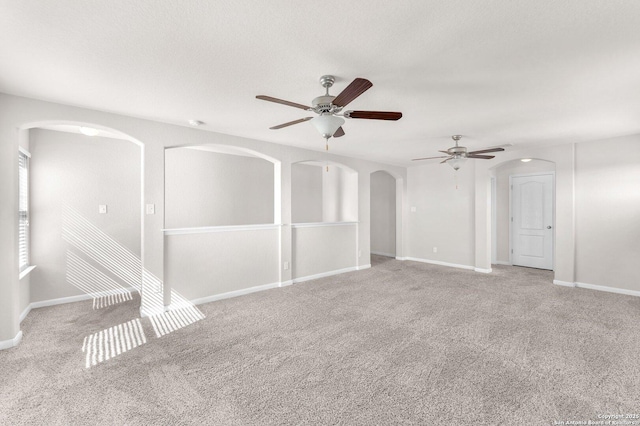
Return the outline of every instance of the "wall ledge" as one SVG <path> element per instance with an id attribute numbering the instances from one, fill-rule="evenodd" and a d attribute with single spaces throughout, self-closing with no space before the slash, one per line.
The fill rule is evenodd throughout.
<path id="1" fill-rule="evenodd" d="M 340 226 L 352 225 L 356 225 L 360 222 L 315 222 L 313 223 L 295 223 L 291 224 L 291 228 L 296 228 L 317 227 Z"/>
<path id="2" fill-rule="evenodd" d="M 170 228 L 160 230 L 166 235 L 202 234 L 205 233 L 223 232 L 244 231 L 276 229 L 277 229 L 284 225 L 280 224 L 254 224 L 252 225 L 241 225 L 219 226 L 196 227 L 182 228 Z"/>
<path id="3" fill-rule="evenodd" d="M 36 268 L 36 265 L 31 265 L 21 272 L 20 272 L 19 276 L 19 280 L 21 280 L 28 275 L 32 271 Z"/>

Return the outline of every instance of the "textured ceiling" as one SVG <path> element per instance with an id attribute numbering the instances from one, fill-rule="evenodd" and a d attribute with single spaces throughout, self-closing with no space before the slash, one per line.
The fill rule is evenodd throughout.
<path id="1" fill-rule="evenodd" d="M 317 79 L 325 73 L 338 77 L 332 93 L 337 95 L 355 76 L 370 79 L 374 86 L 349 105 L 348 109 L 403 111 L 404 117 L 396 122 L 351 119 L 344 126 L 347 135 L 330 143 L 332 152 L 410 166 L 410 158 L 429 156 L 452 145 L 450 134 L 465 134 L 464 145 L 473 149 L 510 143 L 516 147 L 587 140 L 640 132 L 640 0 L 557 0 L 321 1 L 175 1 L 159 0 L 95 1 L 61 0 L 54 1 L 0 0 L 0 88 L 2 92 L 183 125 L 191 118 L 207 122 L 203 129 L 318 150 L 324 149 L 324 141 L 309 122 L 278 130 L 268 130 L 271 126 L 309 115 L 305 111 L 254 99 L 259 93 L 305 104 L 324 92 Z"/>

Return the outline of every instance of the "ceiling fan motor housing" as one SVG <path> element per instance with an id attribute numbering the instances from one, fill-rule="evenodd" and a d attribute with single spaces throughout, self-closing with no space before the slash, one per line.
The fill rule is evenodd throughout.
<path id="1" fill-rule="evenodd" d="M 467 148 L 465 147 L 455 146 L 457 147 L 452 147 L 447 150 L 448 154 L 453 156 L 460 155 L 466 155 L 467 152 Z"/>
<path id="2" fill-rule="evenodd" d="M 316 112 L 320 114 L 325 113 L 335 113 L 342 109 L 332 104 L 332 103 L 336 96 L 326 95 L 323 96 L 319 96 L 313 99 L 312 104 L 312 109 Z"/>

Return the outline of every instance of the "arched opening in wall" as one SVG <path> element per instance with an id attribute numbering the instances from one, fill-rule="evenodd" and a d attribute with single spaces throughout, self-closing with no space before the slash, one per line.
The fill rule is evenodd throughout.
<path id="1" fill-rule="evenodd" d="M 356 171 L 339 163 L 322 161 L 305 161 L 292 164 L 291 169 L 292 257 L 292 281 L 297 282 L 357 269 L 360 252 L 358 242 L 358 175 Z"/>
<path id="2" fill-rule="evenodd" d="M 29 165 L 29 198 L 30 262 L 37 267 L 28 276 L 29 297 L 31 304 L 55 299 L 72 301 L 93 298 L 93 309 L 99 309 L 118 303 L 134 300 L 133 293 L 141 291 L 144 217 L 142 213 L 143 191 L 143 144 L 119 131 L 88 123 L 52 122 L 26 124 L 20 131 L 20 146 L 31 153 Z"/>
<path id="3" fill-rule="evenodd" d="M 358 175 L 354 170 L 341 164 L 332 162 L 304 161 L 291 164 L 291 187 L 292 223 L 297 224 L 301 223 L 354 222 L 358 221 Z"/>
<path id="4" fill-rule="evenodd" d="M 511 265 L 553 270 L 555 259 L 555 162 L 539 159 L 526 158 L 508 161 L 491 168 L 491 264 Z"/>
<path id="5" fill-rule="evenodd" d="M 201 145 L 195 146 L 168 148 L 165 151 L 165 229 L 267 224 L 280 223 L 280 162 L 251 150 L 223 145 Z"/>
<path id="6" fill-rule="evenodd" d="M 236 294 L 249 288 L 278 285 L 280 281 L 281 247 L 281 162 L 273 158 L 249 149 L 223 145 L 200 145 L 200 146 L 165 148 L 165 248 L 164 278 L 167 285 L 190 301 L 210 301 L 222 294 Z"/>
<path id="7" fill-rule="evenodd" d="M 377 171 L 371 174 L 370 185 L 370 254 L 375 255 L 396 258 L 396 207 L 397 203 L 396 186 L 396 179 L 386 171 Z"/>

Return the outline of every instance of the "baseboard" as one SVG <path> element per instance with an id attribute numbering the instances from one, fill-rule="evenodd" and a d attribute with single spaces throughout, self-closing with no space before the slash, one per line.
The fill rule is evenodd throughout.
<path id="1" fill-rule="evenodd" d="M 510 262 L 502 261 L 494 261 L 496 262 L 492 262 L 492 264 L 502 265 L 509 266 L 513 266 Z"/>
<path id="2" fill-rule="evenodd" d="M 370 254 L 381 256 L 394 258 L 396 257 L 395 254 L 387 253 L 372 251 L 371 250 Z"/>
<path id="3" fill-rule="evenodd" d="M 59 298 L 46 300 L 43 301 L 33 302 L 30 305 L 30 309 L 45 307 L 58 305 L 62 304 L 90 300 L 94 298 L 89 294 L 83 294 L 79 295 Z"/>
<path id="4" fill-rule="evenodd" d="M 288 281 L 284 281 L 280 283 L 279 282 L 279 287 L 285 287 L 293 284 L 293 280 L 286 280 Z"/>
<path id="5" fill-rule="evenodd" d="M 274 283 L 266 284 L 228 292 L 200 298 L 192 300 L 190 301 L 195 305 L 197 305 L 236 297 L 249 294 L 266 290 L 276 288 L 281 286 L 281 282 L 276 282 Z"/>
<path id="6" fill-rule="evenodd" d="M 409 257 L 405 257 L 404 260 L 408 260 L 413 261 L 424 263 L 433 264 L 441 266 L 453 267 L 456 268 L 470 270 L 476 270 L 473 266 L 457 264 L 439 261 L 419 258 Z"/>
<path id="7" fill-rule="evenodd" d="M 101 297 L 107 294 L 88 294 L 84 294 L 47 300 L 42 301 L 32 302 L 28 305 L 22 313 L 19 318 L 20 323 L 24 320 L 31 310 L 37 308 L 53 306 L 62 304 L 71 303 L 82 301 L 91 300 L 95 297 Z M 131 293 L 137 292 L 136 288 L 131 287 L 127 288 L 122 288 Z"/>
<path id="8" fill-rule="evenodd" d="M 357 270 L 362 270 L 371 268 L 371 264 L 367 264 L 365 265 L 361 265 L 356 267 Z"/>
<path id="9" fill-rule="evenodd" d="M 16 336 L 12 339 L 7 340 L 3 341 L 0 341 L 0 350 L 9 349 L 18 345 L 22 339 L 22 331 L 19 331 Z"/>
<path id="10" fill-rule="evenodd" d="M 486 269 L 484 268 L 475 268 L 474 266 L 473 270 L 476 272 L 485 273 L 491 273 L 492 271 L 492 269 L 490 268 Z"/>
<path id="11" fill-rule="evenodd" d="M 19 323 L 23 323 L 22 322 L 30 312 L 32 308 L 32 306 L 30 303 L 23 311 L 20 316 L 19 319 Z"/>
<path id="12" fill-rule="evenodd" d="M 292 280 L 294 284 L 297 283 L 326 277 L 354 271 L 358 270 L 358 267 L 350 267 L 332 271 L 311 275 L 303 277 L 295 278 Z"/>
<path id="13" fill-rule="evenodd" d="M 553 279 L 553 284 L 561 286 L 570 287 L 575 287 L 576 285 L 574 284 L 576 283 L 557 280 Z"/>
<path id="14" fill-rule="evenodd" d="M 586 283 L 576 282 L 575 287 L 594 290 L 607 292 L 626 295 L 635 296 L 640 296 L 640 291 L 624 289 L 606 286 L 590 284 Z"/>
<path id="15" fill-rule="evenodd" d="M 405 261 L 403 260 L 408 260 L 408 258 L 404 257 L 395 257 L 396 260 Z"/>

